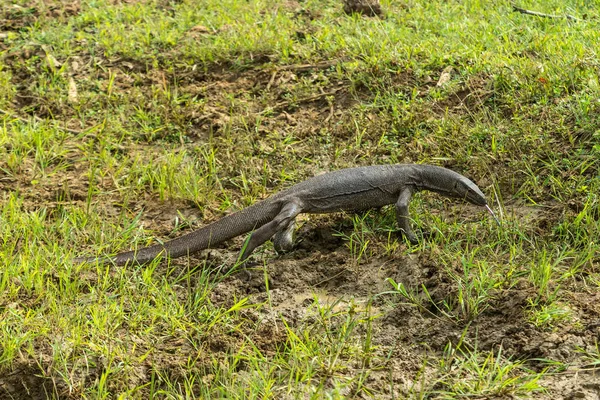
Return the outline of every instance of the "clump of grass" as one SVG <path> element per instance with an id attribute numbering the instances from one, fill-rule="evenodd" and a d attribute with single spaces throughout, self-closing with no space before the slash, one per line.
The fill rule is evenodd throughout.
<path id="1" fill-rule="evenodd" d="M 354 229 L 349 235 L 342 232 L 336 232 L 333 236 L 340 237 L 344 240 L 352 258 L 353 262 L 357 265 L 364 259 L 367 260 L 369 256 L 372 252 L 368 251 L 371 240 L 368 237 L 373 234 L 370 228 L 366 223 L 366 220 L 369 216 L 367 212 L 366 214 L 354 216 L 352 220 Z"/>
<path id="2" fill-rule="evenodd" d="M 402 283 L 397 283 L 392 278 L 387 279 L 394 289 L 390 293 L 398 295 L 407 300 L 409 304 L 416 306 L 420 311 L 447 318 L 453 321 L 471 322 L 490 307 L 496 293 L 505 285 L 506 277 L 493 269 L 492 265 L 475 261 L 475 257 L 469 260 L 462 256 L 461 263 L 463 268 L 460 274 L 448 269 L 448 275 L 454 286 L 454 292 L 441 300 L 433 298 L 429 290 L 425 285 L 421 285 L 419 290 L 406 288 Z"/>
<path id="3" fill-rule="evenodd" d="M 537 327 L 546 328 L 555 326 L 563 322 L 571 321 L 573 317 L 572 312 L 568 306 L 558 301 L 554 301 L 544 304 L 537 304 L 530 300 L 530 307 L 531 305 L 529 321 Z"/>
<path id="4" fill-rule="evenodd" d="M 190 358 L 182 376 L 177 376 L 155 369 L 150 388 L 150 396 L 166 396 L 174 398 L 185 396 L 189 398 L 226 397 L 246 398 L 259 396 L 263 398 L 282 397 L 294 397 L 301 395 L 320 397 L 324 396 L 373 395 L 372 390 L 367 383 L 370 369 L 382 368 L 383 361 L 376 357 L 372 339 L 372 323 L 375 318 L 369 306 L 359 309 L 357 304 L 342 305 L 339 301 L 323 306 L 316 297 L 305 325 L 294 329 L 283 317 L 270 328 L 268 335 L 279 339 L 279 344 L 273 349 L 266 351 L 256 346 L 244 332 L 245 339 L 233 352 L 221 358 L 211 356 L 211 362 L 198 365 L 196 360 Z M 362 367 L 359 371 L 352 368 L 356 363 Z"/>
<path id="5" fill-rule="evenodd" d="M 596 370 L 600 368 L 600 346 L 597 339 L 592 347 L 586 349 L 579 347 L 575 350 L 581 354 L 582 354 L 584 363 L 583 368 Z"/>
<path id="6" fill-rule="evenodd" d="M 461 398 L 465 396 L 481 396 L 485 397 L 504 396 L 511 396 L 528 398 L 544 390 L 539 381 L 544 373 L 531 371 L 522 361 L 512 361 L 503 355 L 502 346 L 496 351 L 481 351 L 476 347 L 469 349 L 466 344 L 460 343 L 456 346 L 449 344 L 445 347 L 444 355 L 438 362 L 436 366 L 438 375 L 433 386 L 433 393 L 442 398 Z"/>

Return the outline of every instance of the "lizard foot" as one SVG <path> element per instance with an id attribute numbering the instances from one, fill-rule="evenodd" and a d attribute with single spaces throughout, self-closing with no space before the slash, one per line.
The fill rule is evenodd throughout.
<path id="1" fill-rule="evenodd" d="M 259 264 L 256 262 L 250 261 L 246 261 L 240 265 L 238 270 L 234 272 L 236 273 L 236 275 L 240 280 L 244 282 L 248 282 L 252 280 L 253 276 L 251 271 L 249 270 L 254 266 Z"/>
<path id="2" fill-rule="evenodd" d="M 420 242 L 422 241 L 431 239 L 434 235 L 432 232 L 426 231 L 421 231 L 416 235 L 413 233 L 408 233 L 400 229 L 399 233 L 407 239 L 411 244 L 412 245 L 416 245 Z"/>
<path id="3" fill-rule="evenodd" d="M 238 277 L 241 281 L 245 282 L 249 282 L 252 280 L 253 276 L 251 272 L 246 268 L 243 268 L 243 270 L 239 272 Z M 243 275 L 243 277 L 241 276 L 239 275 Z"/>
<path id="4" fill-rule="evenodd" d="M 420 236 L 422 240 L 429 240 L 434 238 L 435 237 L 435 233 L 434 232 L 426 231 L 421 231 L 419 235 Z"/>
<path id="5" fill-rule="evenodd" d="M 412 245 L 414 245 L 418 244 L 419 241 L 416 235 L 412 232 L 407 232 L 402 229 L 399 229 L 397 232 L 399 236 L 403 237 L 409 241 Z"/>

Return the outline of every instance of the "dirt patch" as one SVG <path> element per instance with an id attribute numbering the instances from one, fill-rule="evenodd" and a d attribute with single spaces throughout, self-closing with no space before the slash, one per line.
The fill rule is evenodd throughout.
<path id="1" fill-rule="evenodd" d="M 477 75 L 469 77 L 466 82 L 462 82 L 451 89 L 446 98 L 435 103 L 434 111 L 443 114 L 450 110 L 453 112 L 460 112 L 460 109 L 473 111 L 483 106 L 486 101 L 493 95 L 493 81 L 491 76 Z M 439 80 L 435 87 L 445 87 L 441 85 Z"/>
<path id="2" fill-rule="evenodd" d="M 36 22 L 41 18 L 51 18 L 55 19 L 66 18 L 78 14 L 81 8 L 79 0 L 52 0 L 48 1 L 42 0 L 34 0 L 21 4 L 7 4 L 11 2 L 4 2 L 0 7 L 0 32 L 13 31 L 21 30 L 30 26 Z"/>
<path id="3" fill-rule="evenodd" d="M 416 254 L 405 256 L 376 257 L 365 262 L 355 263 L 341 239 L 333 236 L 331 228 L 315 225 L 301 229 L 298 247 L 291 253 L 275 258 L 273 253 L 266 252 L 270 292 L 265 293 L 264 276 L 261 269 L 255 270 L 251 281 L 247 282 L 239 277 L 229 278 L 219 285 L 214 294 L 227 304 L 233 297 L 250 294 L 252 301 L 269 303 L 260 319 L 267 327 L 282 318 L 293 326 L 307 320 L 315 304 L 332 306 L 334 310 L 347 308 L 352 303 L 359 313 L 369 307 L 370 313 L 380 316 L 375 319 L 375 341 L 381 347 L 380 353 L 393 354 L 386 365 L 386 373 L 391 375 L 400 396 L 405 396 L 415 388 L 415 375 L 433 373 L 428 369 L 423 371 L 424 362 L 432 356 L 440 357 L 449 343 L 456 346 L 460 342 L 475 346 L 480 351 L 500 352 L 511 360 L 528 360 L 528 367 L 538 372 L 550 366 L 545 360 L 551 360 L 573 366 L 572 372 L 559 373 L 560 378 L 544 377 L 543 382 L 549 392 L 537 398 L 555 398 L 559 396 L 590 399 L 596 398 L 597 390 L 593 371 L 585 371 L 585 362 L 581 350 L 593 348 L 599 332 L 595 323 L 600 317 L 600 307 L 590 305 L 598 304 L 597 294 L 582 290 L 577 292 L 578 302 L 569 302 L 577 312 L 573 321 L 549 331 L 526 322 L 530 305 L 528 301 L 535 294 L 531 287 L 523 285 L 502 292 L 491 300 L 491 306 L 473 321 L 453 321 L 436 314 L 435 307 L 426 312 L 409 305 L 385 302 L 383 296 L 373 300 L 373 295 L 390 290 L 387 277 L 403 283 L 409 290 L 418 290 L 422 284 L 427 287 L 432 298 L 439 300 L 454 296 L 456 288 L 449 282 L 444 271 L 439 270 L 427 256 Z M 375 372 L 369 378 L 370 384 L 388 394 L 390 381 L 384 379 L 384 373 Z M 380 387 L 377 383 L 378 379 L 382 380 Z"/>
<path id="4" fill-rule="evenodd" d="M 600 379 L 600 373 L 592 371 L 568 371 L 552 378 L 548 377 L 542 379 L 542 383 L 549 388 L 549 394 L 540 398 L 554 399 L 557 398 L 570 399 L 595 400 L 600 399 L 600 385 L 598 382 Z"/>
<path id="5" fill-rule="evenodd" d="M 10 372 L 0 374 L 0 398 L 19 400 L 45 400 L 54 396 L 52 395 L 58 395 L 56 388 L 52 380 L 41 377 L 41 371 L 37 368 L 29 366 L 17 366 Z"/>

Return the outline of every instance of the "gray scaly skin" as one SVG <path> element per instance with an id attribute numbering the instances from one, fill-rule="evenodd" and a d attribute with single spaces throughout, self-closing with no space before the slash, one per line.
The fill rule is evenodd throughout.
<path id="1" fill-rule="evenodd" d="M 406 164 L 358 167 L 338 170 L 310 178 L 240 211 L 229 215 L 195 231 L 167 242 L 132 251 L 123 252 L 109 258 L 76 258 L 74 262 L 111 262 L 117 265 L 132 263 L 144 264 L 151 261 L 161 254 L 173 258 L 189 255 L 204 249 L 213 248 L 225 241 L 248 232 L 253 231 L 241 253 L 239 260 L 246 260 L 253 250 L 273 237 L 274 247 L 279 252 L 291 249 L 296 216 L 301 213 L 331 213 L 343 211 L 358 211 L 395 204 L 398 226 L 411 243 L 417 243 L 417 238 L 410 227 L 409 202 L 413 193 L 423 190 L 429 190 L 445 196 L 463 199 L 473 204 L 485 207 L 495 217 L 480 189 L 469 179 L 449 169 L 428 165 Z"/>

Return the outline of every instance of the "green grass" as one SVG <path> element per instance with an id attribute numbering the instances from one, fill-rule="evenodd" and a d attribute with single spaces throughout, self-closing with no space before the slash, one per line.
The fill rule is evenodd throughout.
<path id="1" fill-rule="evenodd" d="M 438 392 L 441 398 L 458 398 L 472 396 L 501 396 L 505 395 L 526 396 L 531 396 L 543 390 L 538 381 L 545 371 L 538 373 L 528 370 L 521 361 L 514 362 L 504 356 L 501 348 L 496 352 L 481 352 L 476 348 L 472 350 L 462 350 L 461 343 L 457 349 L 448 344 L 444 355 L 437 366 L 440 375 L 436 385 L 442 389 Z"/>
<path id="2" fill-rule="evenodd" d="M 594 294 L 598 291 L 600 110 L 598 2 L 564 1 L 521 1 L 518 6 L 545 13 L 574 15 L 582 21 L 542 18 L 513 13 L 510 1 L 382 1 L 385 19 L 344 15 L 340 1 L 115 1 L 83 0 L 78 4 L 12 0 L 0 6 L 0 19 L 8 22 L 0 38 L 0 326 L 0 387 L 26 387 L 55 398 L 451 398 L 474 396 L 561 397 L 555 378 L 538 360 L 584 369 L 597 365 L 598 347 L 589 328 L 598 318 Z M 228 271 L 244 238 L 186 261 L 156 261 L 146 267 L 119 267 L 71 263 L 74 256 L 112 253 L 179 236 L 315 174 L 344 167 L 398 162 L 430 163 L 451 168 L 477 181 L 503 222 L 499 228 L 484 210 L 426 193 L 416 195 L 410 207 L 415 226 L 432 235 L 413 247 L 397 235 L 393 208 L 363 214 L 305 218 L 297 232 L 301 243 L 290 255 L 276 256 L 269 244 L 257 251 L 251 283 Z M 543 340 L 566 337 L 548 352 Z M 450 80 L 437 86 L 445 70 Z"/>

